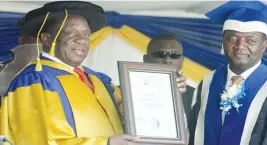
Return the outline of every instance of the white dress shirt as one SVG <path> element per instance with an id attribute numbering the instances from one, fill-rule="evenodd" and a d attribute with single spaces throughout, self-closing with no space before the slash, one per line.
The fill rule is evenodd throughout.
<path id="1" fill-rule="evenodd" d="M 247 70 L 241 74 L 239 75 L 241 76 L 245 79 L 242 81 L 245 81 L 256 69 L 260 66 L 261 62 L 260 60 L 257 64 Z M 232 71 L 229 66 L 229 64 L 228 64 L 227 79 L 225 89 L 227 90 L 232 84 L 232 80 L 230 79 L 234 76 L 236 76 L 238 75 L 233 72 Z M 225 115 L 223 111 L 222 114 L 222 124 L 224 123 Z"/>
<path id="2" fill-rule="evenodd" d="M 73 71 L 74 69 L 75 68 L 65 63 L 59 59 L 53 56 L 52 56 L 49 54 L 45 52 L 42 52 L 42 56 L 43 56 L 52 60 L 59 63 L 64 65 L 72 69 Z"/>
<path id="3" fill-rule="evenodd" d="M 257 64 L 252 67 L 241 74 L 239 75 L 242 76 L 244 78 L 244 82 L 259 66 L 260 66 L 261 62 L 260 60 Z M 232 71 L 229 66 L 229 64 L 228 64 L 227 79 L 225 89 L 228 89 L 232 84 L 232 80 L 230 79 L 234 76 L 236 76 L 238 75 L 233 72 Z"/>

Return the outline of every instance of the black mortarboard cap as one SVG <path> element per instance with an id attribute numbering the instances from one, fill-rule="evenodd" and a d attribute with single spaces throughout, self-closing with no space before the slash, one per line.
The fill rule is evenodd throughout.
<path id="1" fill-rule="evenodd" d="M 48 20 L 56 17 L 57 18 L 63 19 L 65 16 L 65 9 L 67 10 L 69 15 L 78 15 L 84 17 L 87 21 L 91 30 L 92 34 L 93 33 L 97 31 L 106 25 L 106 18 L 104 15 L 104 11 L 102 7 L 91 3 L 90 2 L 80 1 L 57 1 L 55 2 L 51 2 L 44 5 L 43 7 L 35 9 L 29 12 L 22 18 L 18 21 L 18 25 L 22 28 L 23 33 L 30 36 L 36 37 L 39 30 L 45 18 L 47 13 L 49 12 L 51 13 L 49 17 L 48 16 Z"/>

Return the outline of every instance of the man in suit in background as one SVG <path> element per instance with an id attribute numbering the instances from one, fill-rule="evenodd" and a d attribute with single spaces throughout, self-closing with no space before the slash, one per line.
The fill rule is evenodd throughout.
<path id="1" fill-rule="evenodd" d="M 170 34 L 162 34 L 153 38 L 149 43 L 147 47 L 147 54 L 143 56 L 143 61 L 146 63 L 168 64 L 169 64 L 177 66 L 178 70 L 182 69 L 184 57 L 183 56 L 183 48 L 182 44 L 178 41 L 177 41 L 176 37 Z M 178 74 L 180 79 L 179 82 L 181 82 L 180 85 L 187 86 L 183 88 L 179 88 L 179 91 L 182 93 L 183 97 L 182 99 L 186 115 L 188 116 L 190 111 L 191 102 L 194 90 L 194 88 L 186 84 L 186 78 L 181 76 L 182 74 L 179 70 Z"/>

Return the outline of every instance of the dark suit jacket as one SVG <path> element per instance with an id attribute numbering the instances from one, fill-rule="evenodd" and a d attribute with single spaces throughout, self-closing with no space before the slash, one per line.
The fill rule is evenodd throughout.
<path id="1" fill-rule="evenodd" d="M 182 94 L 182 98 L 185 112 L 187 117 L 187 121 L 189 118 L 189 117 L 191 109 L 191 105 L 194 92 L 195 88 L 192 87 L 188 85 L 186 88 L 187 89 L 185 93 Z"/>

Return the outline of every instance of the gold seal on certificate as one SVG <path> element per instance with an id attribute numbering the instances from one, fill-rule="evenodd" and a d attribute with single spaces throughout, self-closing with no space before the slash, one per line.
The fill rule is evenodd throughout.
<path id="1" fill-rule="evenodd" d="M 186 144 L 185 122 L 184 115 L 183 107 L 181 97 L 178 92 L 175 83 L 176 73 L 177 71 L 175 66 L 167 65 L 150 64 L 146 63 L 122 62 L 118 62 L 120 79 L 120 84 L 121 88 L 124 111 L 125 133 L 132 135 L 140 136 L 139 143 L 161 144 L 184 145 Z"/>

